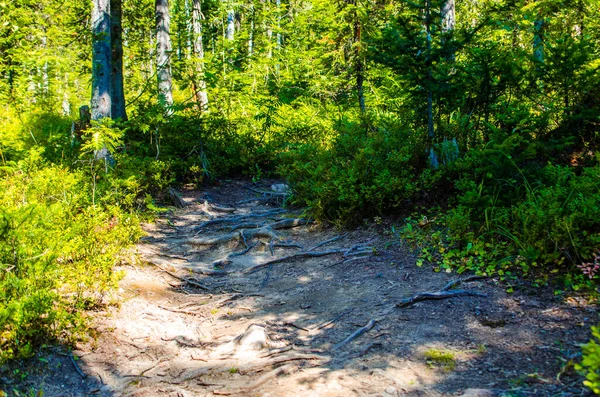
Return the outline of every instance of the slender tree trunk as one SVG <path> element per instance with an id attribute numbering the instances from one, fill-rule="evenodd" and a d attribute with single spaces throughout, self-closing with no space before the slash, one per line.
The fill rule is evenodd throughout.
<path id="1" fill-rule="evenodd" d="M 193 48 L 195 57 L 195 68 L 194 87 L 196 98 L 200 112 L 204 112 L 208 111 L 208 97 L 206 87 L 206 82 L 204 78 L 204 53 L 202 29 L 202 23 L 201 0 L 193 0 L 193 12 L 192 16 L 194 39 L 194 44 Z"/>
<path id="2" fill-rule="evenodd" d="M 452 45 L 450 38 L 455 28 L 455 0 L 446 0 L 442 5 L 441 9 L 442 29 L 442 44 L 444 48 L 445 46 L 446 59 L 452 61 L 455 59 L 454 49 L 450 46 Z"/>
<path id="3" fill-rule="evenodd" d="M 166 115 L 170 116 L 172 113 L 173 98 L 172 91 L 172 79 L 170 57 L 172 50 L 170 35 L 170 15 L 169 11 L 168 0 L 156 0 L 155 4 L 156 8 L 156 38 L 157 58 L 156 62 L 158 86 L 158 90 L 159 102 L 167 108 Z"/>
<path id="4" fill-rule="evenodd" d="M 426 47 L 427 55 L 426 61 L 427 77 L 427 109 L 428 131 L 428 135 L 432 140 L 435 136 L 433 115 L 433 107 L 432 66 L 431 51 L 432 47 L 431 28 L 431 5 L 430 0 L 426 0 L 425 15 L 426 41 L 427 49 Z"/>
<path id="5" fill-rule="evenodd" d="M 355 10 L 354 19 L 354 38 L 353 38 L 355 49 L 355 67 L 356 77 L 357 93 L 360 111 L 364 114 L 366 111 L 366 107 L 364 95 L 364 63 L 362 57 L 362 28 L 358 13 Z M 356 6 L 356 1 L 354 1 L 354 5 Z"/>
<path id="6" fill-rule="evenodd" d="M 540 65 L 544 63 L 544 44 L 543 40 L 544 30 L 544 21 L 541 17 L 535 20 L 534 25 L 533 51 L 533 56 L 535 61 Z"/>
<path id="7" fill-rule="evenodd" d="M 111 109 L 113 119 L 118 119 L 127 120 L 125 104 L 123 77 L 123 55 L 122 32 L 122 0 L 110 0 L 111 40 L 111 45 L 112 51 L 111 55 L 112 67 L 112 76 L 111 83 L 112 97 Z"/>
<path id="8" fill-rule="evenodd" d="M 91 110 L 91 116 L 93 120 L 99 120 L 106 117 L 111 117 L 111 58 L 110 4 L 110 0 L 94 0 L 92 15 L 92 44 L 93 48 L 92 59 L 92 87 Z"/>
<path id="9" fill-rule="evenodd" d="M 226 39 L 229 41 L 233 41 L 235 37 L 235 13 L 233 10 L 229 10 L 231 11 L 228 11 L 227 20 Z"/>
<path id="10" fill-rule="evenodd" d="M 251 3 L 250 8 L 250 26 L 248 42 L 248 56 L 250 59 L 253 55 L 254 47 L 254 41 L 253 43 L 254 35 L 254 20 L 255 16 L 254 11 L 254 7 Z"/>

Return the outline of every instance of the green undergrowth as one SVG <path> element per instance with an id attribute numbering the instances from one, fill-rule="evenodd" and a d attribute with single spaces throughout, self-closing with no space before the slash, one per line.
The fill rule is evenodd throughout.
<path id="1" fill-rule="evenodd" d="M 144 173 L 137 162 L 117 154 L 117 164 L 113 169 L 94 157 L 94 149 L 119 143 L 121 134 L 110 126 L 96 126 L 86 132 L 81 148 L 73 147 L 64 132 L 70 121 L 59 117 L 48 118 L 41 129 L 38 116 L 17 122 L 9 117 L 2 120 L 5 128 L 0 132 L 2 157 L 0 161 L 0 362 L 15 358 L 29 357 L 42 344 L 56 342 L 69 344 L 88 336 L 90 311 L 110 303 L 109 292 L 115 287 L 120 276 L 114 266 L 124 260 L 123 251 L 141 236 L 140 218 L 149 216 L 147 208 L 154 201 L 147 195 L 164 176 L 160 167 L 154 172 L 149 166 Z"/>

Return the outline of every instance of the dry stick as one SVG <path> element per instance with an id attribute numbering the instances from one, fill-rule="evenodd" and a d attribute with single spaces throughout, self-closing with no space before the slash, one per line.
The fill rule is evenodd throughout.
<path id="1" fill-rule="evenodd" d="M 72 364 L 79 375 L 84 379 L 88 376 L 81 370 L 81 369 L 75 360 L 73 355 L 72 352 L 69 352 L 68 356 Z"/>
<path id="2" fill-rule="evenodd" d="M 346 236 L 349 233 L 345 233 L 341 235 L 339 235 L 337 236 L 322 242 L 307 250 L 308 251 L 313 251 L 316 249 L 328 244 L 336 241 Z"/>
<path id="3" fill-rule="evenodd" d="M 289 356 L 284 356 L 270 360 L 260 364 L 256 365 L 251 365 L 244 367 L 237 368 L 241 374 L 246 374 L 252 372 L 257 372 L 265 368 L 265 367 L 269 367 L 292 361 L 297 361 L 306 360 L 304 361 L 322 360 L 326 358 L 322 356 L 312 355 L 299 354 L 301 355 Z"/>
<path id="4" fill-rule="evenodd" d="M 376 322 L 376 320 L 375 319 L 371 319 L 365 326 L 360 328 L 351 334 L 346 338 L 342 341 L 332 347 L 331 350 L 333 352 L 338 350 L 345 345 L 358 337 L 364 333 L 367 332 L 373 328 Z"/>
<path id="5" fill-rule="evenodd" d="M 285 197 L 290 196 L 290 193 L 279 192 L 269 191 L 263 191 L 246 186 L 244 186 L 244 188 L 258 194 L 269 196 L 268 195 L 274 196 L 278 196 Z"/>
<path id="6" fill-rule="evenodd" d="M 262 282 L 260 286 L 258 291 L 260 292 L 268 283 L 273 265 L 274 264 L 272 264 L 268 266 L 265 277 Z"/>
<path id="7" fill-rule="evenodd" d="M 252 391 L 266 383 L 272 379 L 282 375 L 288 374 L 298 367 L 294 364 L 289 364 L 284 366 L 279 367 L 263 375 L 255 381 L 251 383 L 247 386 L 243 388 L 228 390 L 213 390 L 212 393 L 216 395 L 227 395 L 247 393 L 247 392 Z"/>
<path id="8" fill-rule="evenodd" d="M 353 311 L 355 309 L 350 309 L 346 311 L 337 316 L 331 320 L 328 321 L 310 330 L 311 333 L 315 332 L 332 324 Z"/>

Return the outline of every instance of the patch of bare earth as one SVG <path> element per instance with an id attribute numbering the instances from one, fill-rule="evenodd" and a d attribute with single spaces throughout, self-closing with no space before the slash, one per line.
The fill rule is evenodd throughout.
<path id="1" fill-rule="evenodd" d="M 81 379 L 67 360 L 62 369 L 79 381 L 78 385 L 60 388 L 50 377 L 43 378 L 46 396 L 78 395 L 131 396 L 198 396 L 229 395 L 268 396 L 484 396 L 493 395 L 556 396 L 584 395 L 580 380 L 563 364 L 578 350 L 577 344 L 587 340 L 589 325 L 597 320 L 595 308 L 555 299 L 549 291 L 536 290 L 529 296 L 526 291 L 509 294 L 494 279 L 462 278 L 418 268 L 413 257 L 384 235 L 365 229 L 342 232 L 304 220 L 301 213 L 279 207 L 285 193 L 273 193 L 269 184 L 257 187 L 244 182 L 233 182 L 202 192 L 185 192 L 182 197 L 187 206 L 146 227 L 148 235 L 138 247 L 142 261 L 135 266 L 127 266 L 118 293 L 119 305 L 98 318 L 99 338 L 73 352 L 82 358 L 77 363 L 88 377 Z"/>

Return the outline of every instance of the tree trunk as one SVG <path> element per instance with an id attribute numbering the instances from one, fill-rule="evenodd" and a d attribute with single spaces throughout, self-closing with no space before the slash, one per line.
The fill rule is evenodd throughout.
<path id="1" fill-rule="evenodd" d="M 111 58 L 110 4 L 110 0 L 94 0 L 92 15 L 92 44 L 93 48 L 92 59 L 92 87 L 91 110 L 91 116 L 93 120 L 99 120 L 106 117 L 111 117 Z"/>
<path id="2" fill-rule="evenodd" d="M 206 82 L 204 78 L 204 53 L 202 29 L 202 23 L 201 0 L 193 0 L 193 11 L 192 20 L 193 24 L 194 44 L 193 49 L 195 57 L 195 66 L 194 87 L 197 102 L 201 113 L 208 111 L 208 99 L 206 87 Z"/>
<path id="3" fill-rule="evenodd" d="M 451 42 L 450 38 L 455 28 L 455 0 L 446 0 L 442 5 L 441 9 L 442 29 L 442 44 L 444 48 L 447 60 L 453 61 L 455 58 L 454 50 L 451 46 Z"/>
<path id="4" fill-rule="evenodd" d="M 539 73 L 544 62 L 544 29 L 545 25 L 544 20 L 541 16 L 538 16 L 534 23 L 533 51 L 533 57 L 536 64 L 536 71 Z"/>
<path id="5" fill-rule="evenodd" d="M 112 61 L 112 76 L 111 87 L 112 93 L 111 97 L 112 99 L 111 110 L 113 119 L 118 119 L 127 120 L 125 105 L 123 78 L 123 55 L 122 32 L 122 0 L 110 0 L 111 43 L 112 53 L 111 59 Z"/>
<path id="6" fill-rule="evenodd" d="M 156 66 L 157 70 L 158 90 L 159 102 L 166 108 L 165 115 L 170 116 L 173 112 L 171 108 L 173 104 L 172 85 L 172 79 L 170 57 L 172 50 L 170 35 L 170 18 L 168 0 L 156 0 L 155 4 L 156 12 L 156 45 L 157 57 Z"/>
<path id="7" fill-rule="evenodd" d="M 362 36 L 362 27 L 360 22 L 358 13 L 355 10 L 354 33 L 355 59 L 356 85 L 357 83 L 357 93 L 360 111 L 364 114 L 366 111 L 366 107 L 364 95 L 364 64 L 362 58 L 361 44 Z M 356 1 L 354 5 L 356 6 Z"/>
<path id="8" fill-rule="evenodd" d="M 230 41 L 233 41 L 235 36 L 235 12 L 231 9 L 228 13 L 227 20 L 226 39 Z"/>
<path id="9" fill-rule="evenodd" d="M 254 20 L 255 16 L 254 11 L 254 6 L 250 4 L 250 26 L 248 42 L 248 56 L 250 59 L 253 55 L 254 47 L 254 41 L 253 43 L 254 35 Z"/>

